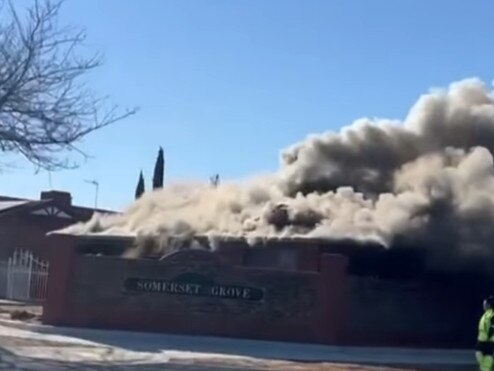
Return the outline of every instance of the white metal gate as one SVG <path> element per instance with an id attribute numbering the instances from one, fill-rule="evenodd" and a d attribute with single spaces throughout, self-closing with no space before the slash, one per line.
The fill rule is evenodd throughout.
<path id="1" fill-rule="evenodd" d="M 31 252 L 18 250 L 9 258 L 8 262 L 0 262 L 0 296 L 13 300 L 26 301 L 42 301 L 46 298 L 49 263 L 45 261 L 35 258 Z"/>

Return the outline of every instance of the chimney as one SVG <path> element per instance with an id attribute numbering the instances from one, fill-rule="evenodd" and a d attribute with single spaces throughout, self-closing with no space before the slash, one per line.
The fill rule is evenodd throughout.
<path id="1" fill-rule="evenodd" d="M 56 202 L 62 206 L 69 206 L 70 208 L 71 204 L 72 198 L 70 193 L 61 191 L 52 190 L 50 191 L 42 191 L 41 194 L 40 199 L 43 200 L 52 200 Z"/>

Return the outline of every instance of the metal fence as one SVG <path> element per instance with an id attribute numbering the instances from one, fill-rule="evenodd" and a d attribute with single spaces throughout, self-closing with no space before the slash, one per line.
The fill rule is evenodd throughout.
<path id="1" fill-rule="evenodd" d="M 10 300 L 29 301 L 43 301 L 46 297 L 49 266 L 48 262 L 35 258 L 31 252 L 18 250 L 5 262 L 0 262 L 0 296 Z"/>

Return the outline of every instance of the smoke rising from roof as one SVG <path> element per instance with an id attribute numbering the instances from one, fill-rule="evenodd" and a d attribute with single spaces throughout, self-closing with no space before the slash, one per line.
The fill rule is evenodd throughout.
<path id="1" fill-rule="evenodd" d="M 494 239 L 494 174 L 493 169 L 494 135 L 494 95 L 483 82 L 477 79 L 468 79 L 452 84 L 446 89 L 432 91 L 420 97 L 403 121 L 360 119 L 338 133 L 330 132 L 314 135 L 282 151 L 280 168 L 276 173 L 241 183 L 224 183 L 215 188 L 202 184 L 176 184 L 145 194 L 120 215 L 96 216 L 88 223 L 69 227 L 65 232 L 79 234 L 129 234 L 165 238 L 169 236 L 217 235 L 243 236 L 251 240 L 269 237 L 303 237 L 372 239 L 390 247 L 398 239 L 431 246 L 436 245 L 479 251 L 484 250 Z"/>

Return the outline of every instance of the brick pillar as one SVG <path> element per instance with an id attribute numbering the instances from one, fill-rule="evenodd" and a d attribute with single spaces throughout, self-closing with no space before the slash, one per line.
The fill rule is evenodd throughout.
<path id="1" fill-rule="evenodd" d="M 50 265 L 49 269 L 47 293 L 47 297 L 43 305 L 42 321 L 49 324 L 62 325 L 66 320 L 69 309 L 69 301 L 72 273 L 75 259 L 77 254 L 76 249 L 76 240 L 74 236 L 64 235 L 53 235 L 46 237 L 47 241 Z"/>
<path id="2" fill-rule="evenodd" d="M 323 342 L 333 344 L 338 344 L 344 341 L 347 320 L 348 306 L 348 290 L 347 273 L 348 259 L 346 256 L 329 254 L 322 254 L 320 262 L 320 311 Z"/>

